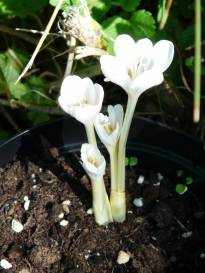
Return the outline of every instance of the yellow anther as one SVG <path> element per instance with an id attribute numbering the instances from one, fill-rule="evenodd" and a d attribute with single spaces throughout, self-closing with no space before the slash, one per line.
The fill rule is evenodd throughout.
<path id="1" fill-rule="evenodd" d="M 108 135 L 112 134 L 113 130 L 113 129 L 110 123 L 108 123 L 104 125 L 104 127 Z"/>
<path id="2" fill-rule="evenodd" d="M 145 71 L 143 66 L 142 68 L 141 66 L 140 71 L 140 73 L 143 73 Z"/>
<path id="3" fill-rule="evenodd" d="M 128 75 L 131 79 L 133 76 L 133 74 L 131 70 L 129 68 L 128 73 Z"/>
<path id="4" fill-rule="evenodd" d="M 88 100 L 87 97 L 84 97 L 81 102 L 83 104 L 88 104 Z"/>
<path id="5" fill-rule="evenodd" d="M 89 161 L 89 162 L 96 167 L 98 167 L 98 163 L 96 159 L 91 158 L 87 160 Z"/>
<path id="6" fill-rule="evenodd" d="M 87 97 L 83 97 L 82 99 L 78 101 L 74 104 L 72 105 L 75 106 L 84 106 L 88 104 L 88 100 Z"/>

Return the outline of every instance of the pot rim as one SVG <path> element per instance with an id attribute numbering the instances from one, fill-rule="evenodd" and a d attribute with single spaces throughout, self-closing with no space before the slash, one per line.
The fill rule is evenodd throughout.
<path id="1" fill-rule="evenodd" d="M 128 152 L 131 150 L 141 154 L 147 152 L 148 156 L 161 156 L 162 160 L 177 162 L 181 166 L 190 170 L 193 169 L 193 173 L 198 176 L 201 180 L 205 180 L 205 153 L 203 147 L 203 143 L 198 139 L 192 136 L 163 124 L 143 117 L 138 117 L 133 119 L 132 125 L 130 131 L 127 147 Z M 37 150 L 33 149 L 34 153 L 39 150 L 38 144 L 42 144 L 43 150 L 53 146 L 59 148 L 61 154 L 79 150 L 80 145 L 86 141 L 85 131 L 82 124 L 67 115 L 40 125 L 37 125 L 18 134 L 0 145 L 0 167 L 13 160 L 13 158 L 21 152 L 21 148 L 25 149 L 32 150 L 32 146 L 36 146 Z M 77 129 L 77 136 L 75 132 Z M 57 130 L 53 130 L 54 127 Z"/>

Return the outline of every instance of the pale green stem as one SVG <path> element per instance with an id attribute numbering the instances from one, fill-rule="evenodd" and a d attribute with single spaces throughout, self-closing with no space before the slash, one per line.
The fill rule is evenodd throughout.
<path id="1" fill-rule="evenodd" d="M 113 222 L 112 214 L 110 205 L 108 197 L 106 191 L 104 183 L 103 177 L 101 177 L 97 179 L 91 179 L 92 186 L 93 204 L 93 210 L 96 222 L 100 225 L 106 225 L 112 222 Z"/>
<path id="2" fill-rule="evenodd" d="M 136 96 L 128 96 L 128 101 L 124 120 L 119 141 L 118 153 L 117 158 L 118 165 L 117 166 L 117 184 L 113 190 L 111 188 L 110 201 L 112 212 L 112 214 L 114 221 L 118 222 L 122 222 L 125 220 L 126 216 L 126 205 L 125 184 L 125 157 L 126 145 L 129 131 L 131 123 L 134 113 L 138 97 Z"/>
<path id="3" fill-rule="evenodd" d="M 128 99 L 128 101 L 126 111 L 124 120 L 119 141 L 118 158 L 118 184 L 117 191 L 120 192 L 124 192 L 125 190 L 125 154 L 127 141 L 130 127 L 134 113 L 136 105 L 138 98 L 138 96 L 130 96 L 129 94 Z"/>
<path id="4" fill-rule="evenodd" d="M 199 122 L 200 116 L 200 107 L 201 87 L 201 0 L 195 0 L 195 55 L 194 74 L 194 114 L 193 119 L 194 117 L 194 122 Z"/>
<path id="5" fill-rule="evenodd" d="M 123 222 L 125 219 L 126 211 L 126 207 L 125 192 L 119 192 L 117 191 L 118 183 L 118 177 L 117 166 L 118 162 L 117 158 L 118 150 L 118 142 L 116 145 L 109 150 L 110 155 L 111 173 L 111 188 L 110 199 L 110 203 L 112 214 L 114 221 L 119 222 Z"/>
<path id="6" fill-rule="evenodd" d="M 108 149 L 110 156 L 111 175 L 111 191 L 116 191 L 117 189 L 117 180 L 118 182 L 117 173 L 117 156 L 118 148 L 117 150 L 118 144 L 116 144 L 116 145 L 112 147 L 109 149 Z"/>
<path id="7" fill-rule="evenodd" d="M 110 196 L 110 203 L 112 214 L 113 220 L 116 222 L 121 222 L 121 223 L 125 221 L 126 217 L 126 197 L 125 192 L 111 191 Z"/>
<path id="8" fill-rule="evenodd" d="M 87 122 L 85 125 L 86 135 L 87 133 L 88 143 L 90 144 L 97 145 L 95 133 L 94 128 L 93 122 Z"/>

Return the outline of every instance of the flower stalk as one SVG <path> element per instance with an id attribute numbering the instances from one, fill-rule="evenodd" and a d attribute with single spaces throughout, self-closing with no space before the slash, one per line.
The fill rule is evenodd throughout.
<path id="1" fill-rule="evenodd" d="M 118 158 L 118 184 L 117 191 L 120 192 L 124 192 L 125 190 L 125 159 L 126 153 L 125 155 L 127 141 L 130 128 L 135 109 L 138 98 L 138 96 L 134 96 L 128 95 L 128 101 L 125 116 L 122 129 L 121 134 L 119 141 Z"/>
<path id="2" fill-rule="evenodd" d="M 88 144 L 83 144 L 81 148 L 81 155 L 82 165 L 87 174 L 91 180 L 92 190 L 93 210 L 96 222 L 100 225 L 106 225 L 112 222 L 113 222 L 112 214 L 110 205 L 104 183 L 103 176 L 105 174 L 105 170 L 106 164 L 105 159 L 101 154 L 96 145 Z"/>
<path id="3" fill-rule="evenodd" d="M 122 222 L 125 220 L 126 216 L 126 205 L 125 184 L 125 163 L 126 151 L 126 147 L 129 131 L 134 113 L 138 97 L 134 96 L 128 95 L 128 101 L 124 120 L 119 141 L 118 153 L 117 156 L 118 160 L 117 171 L 118 174 L 117 181 L 115 189 L 111 192 L 110 201 L 113 215 L 113 219 L 117 222 Z"/>
<path id="4" fill-rule="evenodd" d="M 121 216 L 121 212 L 124 216 L 126 207 L 125 204 L 125 194 L 118 191 L 118 147 L 119 139 L 121 132 L 123 121 L 123 117 L 124 115 L 122 106 L 118 104 L 114 106 L 108 105 L 108 117 L 100 113 L 96 118 L 95 127 L 99 137 L 106 147 L 108 151 L 110 156 L 111 178 L 111 185 L 110 202 L 112 213 L 113 219 L 118 222 L 121 222 L 122 217 L 119 218 L 119 213 Z M 123 210 L 121 209 L 123 206 Z"/>
<path id="5" fill-rule="evenodd" d="M 97 145 L 95 133 L 94 129 L 94 125 L 93 122 L 89 122 L 85 123 L 85 128 L 88 141 L 89 144 Z"/>
<path id="6" fill-rule="evenodd" d="M 100 225 L 106 225 L 112 222 L 113 222 L 112 214 L 111 209 L 104 182 L 103 177 L 101 177 L 97 179 L 91 179 L 93 202 L 93 210 L 96 222 Z"/>

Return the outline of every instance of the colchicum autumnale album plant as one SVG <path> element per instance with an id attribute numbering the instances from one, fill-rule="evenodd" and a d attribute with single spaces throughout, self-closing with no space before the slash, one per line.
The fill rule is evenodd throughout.
<path id="1" fill-rule="evenodd" d="M 145 91 L 154 86 L 161 84 L 164 78 L 163 73 L 170 65 L 173 59 L 174 53 L 174 47 L 172 42 L 166 40 L 162 40 L 153 45 L 149 38 L 142 39 L 136 42 L 128 35 L 124 34 L 117 37 L 114 44 L 114 48 L 115 56 L 103 55 L 100 59 L 101 68 L 106 81 L 110 81 L 118 85 L 124 89 L 128 96 L 128 101 L 124 117 L 124 114 L 122 105 L 108 106 L 108 116 L 100 113 L 104 95 L 104 91 L 102 86 L 98 84 L 93 84 L 92 80 L 88 78 L 81 79 L 79 76 L 67 76 L 63 81 L 60 92 L 59 103 L 62 109 L 69 114 L 85 125 L 88 140 L 89 144 L 83 144 L 81 150 L 81 155 L 82 165 L 87 174 L 90 178 L 92 186 L 93 204 L 93 209 L 96 222 L 101 225 L 107 224 L 113 221 L 118 222 L 123 222 L 126 217 L 125 175 L 125 156 L 127 139 L 136 104 L 140 95 Z M 94 127 L 100 139 L 107 149 L 110 155 L 111 173 L 111 187 L 110 198 L 108 198 L 103 179 L 105 171 L 106 163 L 104 158 L 98 149 L 95 136 Z"/>

